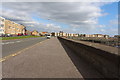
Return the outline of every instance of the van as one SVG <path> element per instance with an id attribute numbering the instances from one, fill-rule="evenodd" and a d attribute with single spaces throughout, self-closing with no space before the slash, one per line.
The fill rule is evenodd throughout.
<path id="1" fill-rule="evenodd" d="M 49 39 L 51 38 L 51 35 L 48 35 L 46 36 L 48 40 Z"/>

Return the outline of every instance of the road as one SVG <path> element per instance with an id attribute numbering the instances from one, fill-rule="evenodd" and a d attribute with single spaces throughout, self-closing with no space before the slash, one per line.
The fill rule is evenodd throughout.
<path id="1" fill-rule="evenodd" d="M 84 61 L 79 58 L 78 56 L 74 55 L 74 53 L 65 46 L 66 45 L 61 44 L 57 38 L 52 38 L 47 40 L 40 42 L 42 43 L 37 43 L 35 46 L 31 47 L 28 49 L 24 51 L 21 51 L 19 55 L 12 57 L 8 59 L 3 62 L 2 63 L 2 77 L 4 78 L 102 78 L 100 74 L 97 72 L 90 66 Z M 81 79 L 83 80 L 85 79 Z"/>
<path id="2" fill-rule="evenodd" d="M 2 57 L 4 57 L 19 51 L 30 46 L 42 41 L 46 39 L 45 37 L 40 37 L 36 38 L 28 38 L 24 39 L 10 40 L 3 40 L 1 44 L 2 44 Z"/>

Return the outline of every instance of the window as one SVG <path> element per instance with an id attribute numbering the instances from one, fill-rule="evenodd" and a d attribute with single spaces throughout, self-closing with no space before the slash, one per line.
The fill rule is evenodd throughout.
<path id="1" fill-rule="evenodd" d="M 1 24 L 1 27 L 4 27 L 4 24 Z"/>

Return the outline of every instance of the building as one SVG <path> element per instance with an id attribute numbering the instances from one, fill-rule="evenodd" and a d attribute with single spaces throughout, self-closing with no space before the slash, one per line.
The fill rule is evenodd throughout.
<path id="1" fill-rule="evenodd" d="M 31 32 L 31 35 L 38 36 L 40 35 L 38 31 L 35 30 Z"/>
<path id="2" fill-rule="evenodd" d="M 53 36 L 57 37 L 58 35 L 58 33 L 57 32 L 53 32 L 52 31 L 51 36 Z"/>
<path id="3" fill-rule="evenodd" d="M 63 37 L 67 37 L 66 33 L 62 33 L 64 34 L 62 35 Z"/>
<path id="4" fill-rule="evenodd" d="M 59 33 L 57 33 L 57 36 L 59 36 Z"/>
<path id="5" fill-rule="evenodd" d="M 120 38 L 120 35 L 114 35 L 115 38 Z"/>
<path id="6" fill-rule="evenodd" d="M 104 38 L 109 38 L 109 35 L 104 35 Z"/>
<path id="7" fill-rule="evenodd" d="M 5 18 L 0 17 L 0 34 L 5 34 L 4 30 L 5 26 Z"/>
<path id="8" fill-rule="evenodd" d="M 60 31 L 58 35 L 58 36 L 63 37 L 63 31 Z"/>
<path id="9" fill-rule="evenodd" d="M 79 34 L 79 37 L 94 37 L 105 38 L 109 38 L 109 35 L 97 34 Z"/>
<path id="10" fill-rule="evenodd" d="M 69 35 L 67 32 L 66 34 L 67 38 Z"/>
<path id="11" fill-rule="evenodd" d="M 86 34 L 85 37 L 97 37 L 93 34 L 94 35 L 90 34 Z"/>
<path id="12" fill-rule="evenodd" d="M 9 34 L 16 35 L 21 34 L 25 34 L 25 26 L 21 24 L 16 23 L 14 22 L 1 17 L 0 18 L 0 23 L 1 21 L 0 29 L 0 33 L 3 34 Z"/>
<path id="13" fill-rule="evenodd" d="M 51 36 L 55 36 L 55 32 L 53 32 L 52 31 Z"/>
<path id="14" fill-rule="evenodd" d="M 25 26 L 21 24 L 19 24 L 9 20 L 5 20 L 5 34 L 9 34 L 16 35 L 21 34 L 25 34 Z"/>
<path id="15" fill-rule="evenodd" d="M 104 35 L 102 34 L 93 34 L 95 38 L 96 37 L 104 37 Z"/>
<path id="16" fill-rule="evenodd" d="M 44 36 L 50 33 L 47 32 L 40 32 L 41 37 L 42 36 Z"/>
<path id="17" fill-rule="evenodd" d="M 26 30 L 26 34 L 29 35 L 31 35 L 32 32 L 28 30 Z"/>
<path id="18" fill-rule="evenodd" d="M 74 37 L 78 37 L 80 35 L 78 34 L 74 34 Z"/>
<path id="19" fill-rule="evenodd" d="M 85 34 L 79 34 L 79 37 L 85 37 L 87 35 Z"/>
<path id="20" fill-rule="evenodd" d="M 59 33 L 55 32 L 55 36 L 58 36 L 58 34 Z"/>

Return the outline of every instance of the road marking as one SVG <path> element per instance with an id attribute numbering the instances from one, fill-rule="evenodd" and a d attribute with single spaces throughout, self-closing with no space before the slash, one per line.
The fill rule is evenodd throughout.
<path id="1" fill-rule="evenodd" d="M 18 42 L 22 42 L 20 41 L 15 41 Z"/>
<path id="2" fill-rule="evenodd" d="M 2 62 L 8 59 L 8 58 L 16 56 L 20 54 L 20 53 L 25 51 L 35 46 L 44 42 L 48 40 L 47 38 L 46 40 L 44 40 L 31 46 L 27 47 L 28 48 L 22 49 L 22 50 L 15 53 L 9 55 L 2 58 L 0 58 L 0 62 Z"/>
<path id="3" fill-rule="evenodd" d="M 9 44 L 18 43 L 22 41 L 14 41 L 16 42 L 11 42 L 1 43 L 2 45 Z"/>

